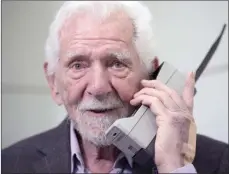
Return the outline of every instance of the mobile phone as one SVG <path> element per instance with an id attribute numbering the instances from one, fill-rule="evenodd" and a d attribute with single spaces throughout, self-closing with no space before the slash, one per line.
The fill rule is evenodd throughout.
<path id="1" fill-rule="evenodd" d="M 151 162 L 152 164 L 152 158 L 154 158 L 154 144 L 157 131 L 156 119 L 155 116 L 147 106 L 142 105 L 137 109 L 136 109 L 134 113 L 129 117 L 116 120 L 112 125 L 106 132 L 106 136 L 108 140 L 126 155 L 132 157 L 136 162 L 142 166 L 146 165 Z M 163 62 L 151 75 L 150 73 L 150 79 L 156 79 L 167 85 L 169 87 L 175 90 L 178 94 L 182 95 L 185 83 L 186 77 L 184 74 L 179 71 L 172 65 L 167 62 Z"/>

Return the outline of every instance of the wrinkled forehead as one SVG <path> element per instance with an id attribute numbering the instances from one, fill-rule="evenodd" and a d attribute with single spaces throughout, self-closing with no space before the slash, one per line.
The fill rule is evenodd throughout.
<path id="1" fill-rule="evenodd" d="M 132 20 L 131 20 L 125 12 L 121 11 L 113 11 L 115 12 L 111 12 L 108 16 L 100 18 L 102 17 L 95 15 L 94 15 L 90 13 L 82 12 L 73 13 L 68 19 L 66 19 L 61 28 L 59 34 L 60 44 L 61 48 L 65 49 L 73 42 L 77 42 L 77 40 L 97 40 L 101 39 L 105 40 L 118 41 L 122 42 L 128 45 L 132 43 L 134 34 L 134 28 Z"/>

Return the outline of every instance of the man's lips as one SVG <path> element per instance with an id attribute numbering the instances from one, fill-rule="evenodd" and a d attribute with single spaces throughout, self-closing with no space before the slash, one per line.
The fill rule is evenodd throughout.
<path id="1" fill-rule="evenodd" d="M 87 111 L 91 112 L 96 113 L 101 113 L 110 112 L 114 110 L 115 109 L 94 109 L 90 110 Z"/>
<path id="2" fill-rule="evenodd" d="M 117 108 L 98 108 L 94 109 L 89 109 L 85 110 L 85 114 L 86 113 L 90 115 L 103 116 L 105 115 L 103 114 L 110 114 Z"/>

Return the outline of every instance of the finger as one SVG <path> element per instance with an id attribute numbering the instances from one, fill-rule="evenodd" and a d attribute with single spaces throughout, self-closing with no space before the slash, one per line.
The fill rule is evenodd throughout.
<path id="1" fill-rule="evenodd" d="M 174 102 L 168 94 L 162 91 L 157 90 L 153 88 L 144 88 L 138 92 L 134 95 L 134 98 L 138 97 L 138 96 L 143 94 L 146 95 L 147 95 L 158 98 L 165 106 L 167 109 L 174 112 L 179 110 L 180 109 L 178 105 Z"/>
<path id="2" fill-rule="evenodd" d="M 183 93 L 183 98 L 188 108 L 191 113 L 193 112 L 194 94 L 195 82 L 195 75 L 192 71 L 192 73 L 190 73 L 187 77 Z"/>
<path id="3" fill-rule="evenodd" d="M 165 107 L 162 103 L 158 98 L 146 95 L 139 95 L 139 96 L 135 98 L 130 101 L 132 105 L 142 104 L 148 106 L 155 115 L 167 115 L 166 113 L 166 109 Z"/>
<path id="4" fill-rule="evenodd" d="M 172 91 L 170 88 L 160 81 L 158 80 L 142 80 L 141 82 L 144 87 L 148 87 L 157 89 L 168 93 L 171 93 Z"/>
<path id="5" fill-rule="evenodd" d="M 184 102 L 182 97 L 179 95 L 178 94 L 175 90 L 170 88 L 166 85 L 158 80 L 142 80 L 142 84 L 144 87 L 148 87 L 157 89 L 158 90 L 163 91 L 169 95 L 174 102 L 178 105 L 180 109 L 185 110 L 187 108 L 185 102 Z"/>

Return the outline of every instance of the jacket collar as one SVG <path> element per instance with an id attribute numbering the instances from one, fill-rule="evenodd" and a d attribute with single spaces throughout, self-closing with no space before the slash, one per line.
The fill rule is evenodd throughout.
<path id="1" fill-rule="evenodd" d="M 59 126 L 49 131 L 47 135 L 46 142 L 41 142 L 41 143 L 37 145 L 37 152 L 42 156 L 41 160 L 38 161 L 34 163 L 34 167 L 36 172 L 39 173 L 69 173 L 71 172 L 70 151 L 70 138 L 69 134 L 70 128 L 70 122 L 66 118 Z"/>

